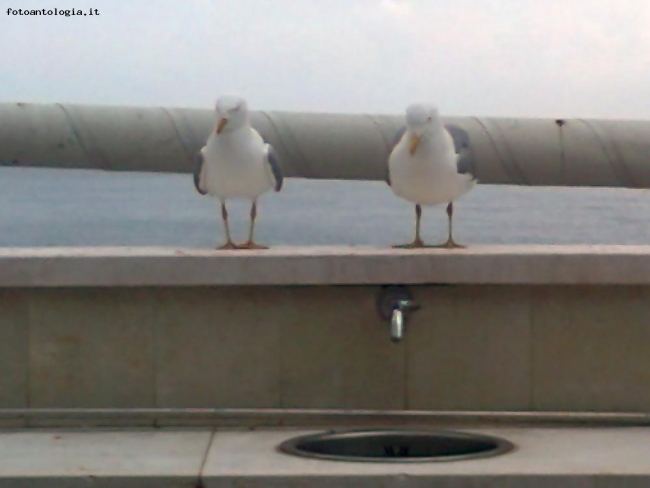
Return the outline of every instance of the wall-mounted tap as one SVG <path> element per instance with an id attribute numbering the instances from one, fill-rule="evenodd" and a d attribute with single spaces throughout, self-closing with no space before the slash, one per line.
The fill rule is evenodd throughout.
<path id="1" fill-rule="evenodd" d="M 379 314 L 382 318 L 390 323 L 390 338 L 392 342 L 398 342 L 403 338 L 406 319 L 409 313 L 420 308 L 420 305 L 414 302 L 408 289 L 403 286 L 391 286 L 383 286 L 377 298 L 377 307 Z"/>

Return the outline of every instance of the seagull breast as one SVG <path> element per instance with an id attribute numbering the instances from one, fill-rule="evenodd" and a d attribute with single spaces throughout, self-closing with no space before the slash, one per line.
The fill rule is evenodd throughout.
<path id="1" fill-rule="evenodd" d="M 204 154 L 206 169 L 206 183 L 205 187 L 208 193 L 219 198 L 245 198 L 252 199 L 256 198 L 273 187 L 273 183 L 269 177 L 265 164 L 266 150 L 263 140 L 256 131 L 248 126 L 235 131 L 211 136 L 205 147 Z"/>

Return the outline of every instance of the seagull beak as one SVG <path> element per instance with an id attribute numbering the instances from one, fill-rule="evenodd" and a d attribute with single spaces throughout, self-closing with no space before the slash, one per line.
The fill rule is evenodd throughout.
<path id="1" fill-rule="evenodd" d="M 216 130 L 216 134 L 220 134 L 228 123 L 228 119 L 226 118 L 221 118 L 218 123 Z"/>
<path id="2" fill-rule="evenodd" d="M 410 139 L 409 142 L 409 151 L 411 155 L 415 155 L 414 154 L 420 142 L 420 138 L 421 138 L 419 135 L 413 134 Z"/>

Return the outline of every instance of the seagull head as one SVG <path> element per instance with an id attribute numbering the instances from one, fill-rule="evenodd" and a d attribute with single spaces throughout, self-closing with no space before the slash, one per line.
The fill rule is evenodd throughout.
<path id="1" fill-rule="evenodd" d="M 409 151 L 412 156 L 415 152 L 422 137 L 436 129 L 440 125 L 440 120 L 438 110 L 435 106 L 428 104 L 418 103 L 407 106 L 406 113 L 406 125 L 408 130 L 411 135 L 409 142 Z"/>
<path id="2" fill-rule="evenodd" d="M 217 121 L 215 130 L 216 134 L 233 131 L 245 126 L 249 123 L 247 102 L 242 98 L 230 96 L 221 96 L 216 103 L 216 111 Z"/>

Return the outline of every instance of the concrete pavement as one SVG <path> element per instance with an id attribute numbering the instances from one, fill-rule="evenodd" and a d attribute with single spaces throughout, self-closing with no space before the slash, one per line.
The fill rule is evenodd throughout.
<path id="1" fill-rule="evenodd" d="M 164 487 L 170 486 L 241 487 L 369 487 L 373 486 L 475 488 L 565 488 L 638 488 L 650 486 L 650 428 L 626 427 L 541 428 L 537 427 L 490 427 L 469 430 L 505 438 L 516 444 L 516 450 L 498 457 L 445 463 L 388 464 L 335 462 L 298 458 L 277 452 L 276 447 L 284 439 L 309 433 L 314 430 L 283 429 L 243 430 L 239 429 L 197 430 L 158 429 L 100 430 L 8 430 L 0 433 L 0 486 L 47 486 L 52 488 L 77 486 Z"/>

